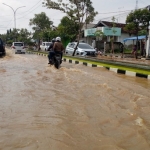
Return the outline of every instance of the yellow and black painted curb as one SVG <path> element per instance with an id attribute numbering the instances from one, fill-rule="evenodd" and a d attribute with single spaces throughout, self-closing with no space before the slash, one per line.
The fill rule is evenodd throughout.
<path id="1" fill-rule="evenodd" d="M 81 64 L 85 66 L 94 67 L 102 67 L 106 68 L 106 69 L 114 72 L 120 74 L 129 75 L 127 76 L 139 77 L 143 78 L 150 79 L 150 70 L 148 69 L 144 70 L 140 69 L 137 70 L 137 68 L 132 68 L 132 70 L 129 66 L 129 68 L 127 67 L 123 67 L 123 68 L 120 66 L 115 65 L 113 66 L 112 64 L 110 65 L 102 63 L 96 63 L 91 61 L 93 60 L 88 61 L 83 59 L 74 58 L 67 56 L 65 57 L 64 55 L 63 60 L 65 62 L 66 62 L 74 64 Z M 35 54 L 43 56 L 46 56 L 47 58 L 48 54 L 40 52 L 36 52 L 28 51 L 26 52 L 30 54 Z"/>

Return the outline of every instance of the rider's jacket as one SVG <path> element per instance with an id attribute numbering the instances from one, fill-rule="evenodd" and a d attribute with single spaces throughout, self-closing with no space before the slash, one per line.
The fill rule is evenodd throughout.
<path id="1" fill-rule="evenodd" d="M 64 49 L 63 44 L 60 42 L 55 42 L 53 48 L 54 51 L 63 51 Z"/>
<path id="2" fill-rule="evenodd" d="M 53 49 L 54 43 L 51 43 L 48 49 L 48 51 L 52 51 Z"/>

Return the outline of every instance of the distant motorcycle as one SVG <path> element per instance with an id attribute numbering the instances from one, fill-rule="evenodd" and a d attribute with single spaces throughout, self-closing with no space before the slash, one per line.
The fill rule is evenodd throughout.
<path id="1" fill-rule="evenodd" d="M 50 65 L 54 65 L 55 67 L 55 68 L 59 69 L 60 67 L 61 62 L 62 64 L 61 54 L 55 54 L 54 58 L 53 56 L 51 63 L 50 61 Z"/>

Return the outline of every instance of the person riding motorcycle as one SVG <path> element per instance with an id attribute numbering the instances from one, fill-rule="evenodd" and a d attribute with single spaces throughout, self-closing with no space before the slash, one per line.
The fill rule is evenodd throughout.
<path id="1" fill-rule="evenodd" d="M 49 63 L 50 61 L 50 54 L 52 50 L 53 52 L 53 47 L 56 40 L 55 40 L 53 37 L 52 42 L 49 47 L 48 50 L 49 52 L 48 57 Z"/>
<path id="2" fill-rule="evenodd" d="M 55 54 L 60 54 L 61 56 L 61 60 L 62 58 L 64 48 L 62 43 L 61 42 L 61 38 L 60 37 L 56 37 L 56 41 L 53 46 L 53 51 L 50 51 L 49 60 L 49 65 L 52 61 L 52 57 L 53 58 Z"/>
<path id="3" fill-rule="evenodd" d="M 49 51 L 51 51 L 53 48 L 54 44 L 56 40 L 54 37 L 52 40 L 52 42 L 49 47 L 48 50 Z"/>

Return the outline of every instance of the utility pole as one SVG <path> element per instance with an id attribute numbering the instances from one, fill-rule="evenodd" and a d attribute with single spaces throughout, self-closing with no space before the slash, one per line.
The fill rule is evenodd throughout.
<path id="1" fill-rule="evenodd" d="M 139 9 L 138 8 L 138 0 L 136 0 L 136 5 L 135 10 Z"/>
<path id="2" fill-rule="evenodd" d="M 25 7 L 27 6 L 23 6 L 19 7 L 15 10 L 9 5 L 8 5 L 4 3 L 2 3 L 2 4 L 7 6 L 11 8 L 13 10 L 14 16 L 14 28 L 16 33 L 16 11 L 20 8 Z M 16 41 L 16 38 L 15 39 Z"/>
<path id="3" fill-rule="evenodd" d="M 14 16 L 14 27 L 16 30 L 16 11 L 20 8 L 25 7 L 27 6 L 23 6 L 19 7 L 15 10 L 10 6 L 4 3 L 3 4 L 9 7 L 13 10 Z"/>
<path id="4" fill-rule="evenodd" d="M 146 50 L 146 58 L 149 59 L 150 57 L 150 20 L 148 23 L 147 30 L 146 41 L 145 39 L 146 43 L 146 48 L 145 46 Z M 145 8 L 149 10 L 147 11 L 150 11 L 150 5 L 149 5 Z"/>
<path id="5" fill-rule="evenodd" d="M 150 25 L 148 28 L 149 32 L 148 33 L 148 38 L 146 42 L 146 58 L 149 58 L 150 56 Z"/>

